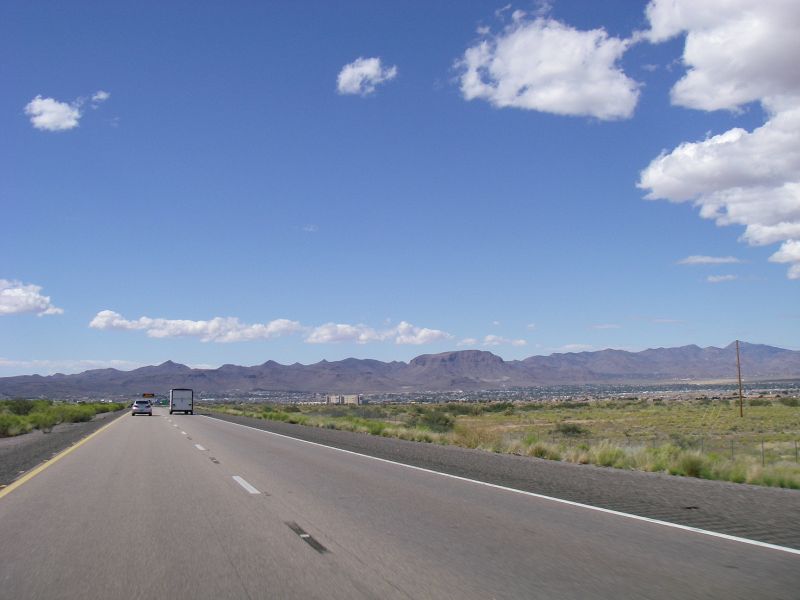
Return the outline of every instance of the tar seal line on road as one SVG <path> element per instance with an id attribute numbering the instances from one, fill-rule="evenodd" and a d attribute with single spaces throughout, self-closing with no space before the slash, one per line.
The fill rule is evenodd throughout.
<path id="1" fill-rule="evenodd" d="M 318 552 L 318 553 L 323 554 L 328 552 L 327 548 L 320 543 L 295 522 L 286 522 L 285 524 L 304 541 Z"/>

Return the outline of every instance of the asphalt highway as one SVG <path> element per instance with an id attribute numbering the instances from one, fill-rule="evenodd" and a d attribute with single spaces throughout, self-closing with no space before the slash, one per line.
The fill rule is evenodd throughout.
<path id="1" fill-rule="evenodd" d="M 201 416 L 168 415 L 162 408 L 152 417 L 124 416 L 31 477 L 0 491 L 0 598 L 252 598 L 788 598 L 796 599 L 800 585 L 800 554 L 695 532 L 412 468 Z"/>

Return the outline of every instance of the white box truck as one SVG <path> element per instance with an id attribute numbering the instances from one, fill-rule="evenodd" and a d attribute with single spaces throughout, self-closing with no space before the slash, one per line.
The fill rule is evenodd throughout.
<path id="1" fill-rule="evenodd" d="M 169 413 L 172 414 L 175 412 L 182 412 L 185 414 L 193 414 L 193 389 L 171 389 L 170 394 Z"/>

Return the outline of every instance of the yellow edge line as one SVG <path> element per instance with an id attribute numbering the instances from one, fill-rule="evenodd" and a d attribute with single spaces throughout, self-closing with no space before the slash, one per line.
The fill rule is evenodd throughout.
<path id="1" fill-rule="evenodd" d="M 0 500 L 4 497 L 67 455 L 102 432 L 122 419 L 128 413 L 124 413 L 102 427 L 61 452 L 52 458 L 41 464 L 30 471 L 4 488 L 0 489 Z"/>

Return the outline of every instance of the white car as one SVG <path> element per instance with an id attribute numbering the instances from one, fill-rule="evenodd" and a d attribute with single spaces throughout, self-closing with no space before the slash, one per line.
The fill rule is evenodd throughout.
<path id="1" fill-rule="evenodd" d="M 147 415 L 152 417 L 152 406 L 149 400 L 136 400 L 132 406 L 132 416 L 139 414 Z"/>

